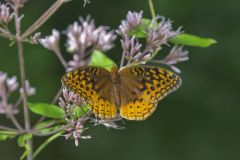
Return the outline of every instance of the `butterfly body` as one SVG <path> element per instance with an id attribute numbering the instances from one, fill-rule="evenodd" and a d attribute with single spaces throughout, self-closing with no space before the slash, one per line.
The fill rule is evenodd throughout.
<path id="1" fill-rule="evenodd" d="M 67 73 L 63 76 L 62 81 L 63 86 L 74 92 L 84 99 L 88 104 L 90 108 L 95 115 L 100 118 L 108 119 L 115 118 L 119 112 L 122 117 L 129 120 L 143 120 L 150 116 L 155 110 L 159 101 L 167 95 L 175 90 L 180 86 L 181 82 L 181 78 L 174 73 L 165 69 L 157 67 L 143 66 L 129 66 L 122 68 L 118 71 L 117 67 L 113 67 L 110 72 L 104 68 L 98 67 L 92 67 L 88 66 L 79 68 Z"/>
<path id="2" fill-rule="evenodd" d="M 115 67 L 112 67 L 111 72 L 111 82 L 109 83 L 112 83 L 112 87 L 114 95 L 115 105 L 118 109 L 119 108 L 121 104 L 120 99 L 120 87 L 121 81 L 120 76 L 119 76 L 117 67 L 113 66 Z"/>

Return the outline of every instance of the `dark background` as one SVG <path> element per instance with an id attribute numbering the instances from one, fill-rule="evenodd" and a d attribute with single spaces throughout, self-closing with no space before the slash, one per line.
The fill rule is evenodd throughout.
<path id="1" fill-rule="evenodd" d="M 240 160 L 240 118 L 239 114 L 240 78 L 239 74 L 240 68 L 240 40 L 240 0 L 232 0 L 155 0 L 154 2 L 157 13 L 169 18 L 174 21 L 174 27 L 183 26 L 186 32 L 216 39 L 218 44 L 205 49 L 189 47 L 191 61 L 178 65 L 182 71 L 183 84 L 180 89 L 163 100 L 159 105 L 155 113 L 148 120 L 141 122 L 126 122 L 126 130 L 107 129 L 102 126 L 92 127 L 85 132 L 92 136 L 92 140 L 80 140 L 80 147 L 75 147 L 73 141 L 65 141 L 64 137 L 60 138 L 49 145 L 40 155 L 37 159 L 52 160 L 65 160 L 92 159 L 117 160 L 130 159 L 143 160 L 147 159 L 156 160 Z M 143 10 L 145 18 L 150 16 L 147 0 L 94 0 L 83 9 L 83 0 L 75 0 L 64 5 L 40 30 L 44 36 L 50 33 L 52 28 L 63 30 L 80 16 L 92 15 L 95 19 L 96 24 L 110 25 L 113 29 L 117 27 L 128 11 L 138 11 Z M 33 86 L 37 87 L 37 95 L 29 100 L 37 102 L 49 102 L 55 94 L 60 85 L 60 78 L 64 71 L 54 54 L 40 46 L 25 44 L 25 52 L 27 76 Z M 16 47 L 8 47 L 9 41 L 0 37 L 0 70 L 12 75 L 18 74 L 18 63 Z M 24 15 L 23 24 L 24 30 L 46 10 L 55 0 L 31 0 L 23 10 Z M 17 147 L 15 140 L 0 142 L 0 160 L 17 160 L 22 150 Z M 118 41 L 118 46 L 107 54 L 118 61 L 121 52 Z"/>

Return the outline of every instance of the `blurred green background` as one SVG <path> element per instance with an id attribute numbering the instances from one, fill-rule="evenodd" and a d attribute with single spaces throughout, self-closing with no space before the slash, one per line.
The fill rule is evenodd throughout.
<path id="1" fill-rule="evenodd" d="M 153 0 L 157 13 L 173 20 L 175 28 L 181 25 L 186 32 L 206 37 L 211 37 L 217 40 L 218 44 L 205 49 L 189 47 L 190 55 L 190 60 L 185 63 L 178 65 L 182 71 L 183 84 L 178 91 L 161 101 L 155 113 L 148 120 L 141 122 L 126 122 L 126 130 L 107 129 L 102 126 L 90 127 L 85 134 L 90 134 L 93 138 L 89 140 L 80 140 L 80 147 L 75 147 L 73 141 L 65 141 L 64 137 L 57 139 L 44 150 L 37 159 L 52 160 L 71 160 L 88 159 L 121 160 L 125 159 L 142 160 L 148 159 L 155 160 L 240 160 L 240 154 L 240 106 L 240 51 L 239 47 L 240 27 L 240 0 L 230 0 Z M 147 0 L 94 0 L 83 9 L 83 0 L 75 0 L 66 4 L 39 30 L 44 35 L 50 34 L 52 28 L 63 30 L 80 16 L 92 15 L 97 25 L 104 24 L 116 29 L 129 10 L 138 11 L 143 10 L 145 18 L 150 16 Z M 25 44 L 25 52 L 27 76 L 33 86 L 37 87 L 37 96 L 31 97 L 31 101 L 39 102 L 49 102 L 55 94 L 60 85 L 60 78 L 64 71 L 54 54 L 39 45 L 33 45 Z M 12 75 L 18 74 L 18 63 L 16 47 L 8 47 L 9 41 L 0 37 L 0 70 Z M 23 20 L 23 29 L 25 29 L 45 11 L 54 1 L 31 0 L 23 10 L 25 16 Z M 0 142 L 0 160 L 16 160 L 22 152 L 14 140 Z M 107 54 L 118 61 L 121 49 L 118 41 L 117 47 Z M 3 118 L 0 118 L 2 124 Z"/>

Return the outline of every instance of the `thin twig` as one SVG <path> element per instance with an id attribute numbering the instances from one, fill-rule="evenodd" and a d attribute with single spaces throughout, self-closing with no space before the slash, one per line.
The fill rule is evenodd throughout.
<path id="1" fill-rule="evenodd" d="M 8 38 L 13 36 L 10 32 L 0 27 L 0 31 L 1 35 L 2 36 L 6 38 Z"/>
<path id="2" fill-rule="evenodd" d="M 62 65 L 64 66 L 65 70 L 67 69 L 68 65 L 64 58 L 63 57 L 60 51 L 57 51 L 56 54 Z"/>
<path id="3" fill-rule="evenodd" d="M 19 130 L 12 128 L 6 126 L 0 125 L 0 129 L 5 130 L 14 131 L 18 132 Z"/>
<path id="4" fill-rule="evenodd" d="M 18 130 L 23 131 L 24 130 L 16 119 L 14 115 L 12 113 L 8 114 L 8 115 L 12 122 Z"/>
<path id="5" fill-rule="evenodd" d="M 30 35 L 34 32 L 46 22 L 53 14 L 54 13 L 56 12 L 63 3 L 68 2 L 65 0 L 56 0 L 56 1 L 42 16 L 38 19 L 23 33 L 21 37 L 22 40 L 29 36 Z"/>
<path id="6" fill-rule="evenodd" d="M 57 94 L 56 94 L 51 102 L 51 104 L 55 104 L 61 95 L 62 93 L 62 87 L 58 90 Z"/>
<path id="7" fill-rule="evenodd" d="M 21 95 L 14 105 L 13 108 L 14 109 L 18 108 L 22 101 L 22 98 Z"/>

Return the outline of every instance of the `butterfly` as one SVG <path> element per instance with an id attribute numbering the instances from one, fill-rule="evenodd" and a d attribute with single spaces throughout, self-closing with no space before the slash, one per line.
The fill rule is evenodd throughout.
<path id="1" fill-rule="evenodd" d="M 137 66 L 128 66 L 124 67 L 119 70 L 116 66 L 112 66 L 111 71 L 109 71 L 101 67 L 89 66 L 81 67 L 73 70 L 65 74 L 62 78 L 62 86 L 83 98 L 86 102 L 95 116 L 104 119 L 111 119 L 117 117 L 120 112 L 120 116 L 128 120 L 135 120 L 137 121 L 144 120 L 154 112 L 157 106 L 159 101 L 180 87 L 182 81 L 180 77 L 171 71 L 158 67 L 141 65 Z"/>

